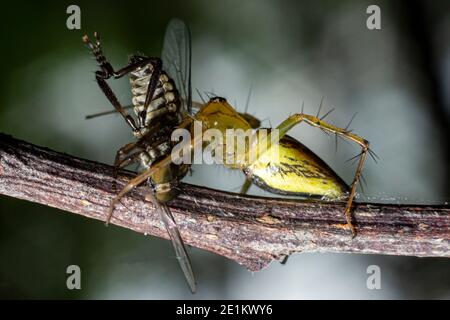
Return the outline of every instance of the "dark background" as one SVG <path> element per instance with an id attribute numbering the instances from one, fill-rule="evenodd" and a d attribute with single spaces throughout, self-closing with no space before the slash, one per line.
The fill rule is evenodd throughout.
<path id="1" fill-rule="evenodd" d="M 101 32 L 105 53 L 117 68 L 126 64 L 127 55 L 138 52 L 159 57 L 166 24 L 173 17 L 180 17 L 190 25 L 193 38 L 193 86 L 201 91 L 211 91 L 225 97 L 241 111 L 244 107 L 249 88 L 253 87 L 249 111 L 264 120 L 263 126 L 276 125 L 305 104 L 307 112 L 316 113 L 321 98 L 325 97 L 324 109 L 337 108 L 328 121 L 344 127 L 355 111 L 357 115 L 352 125 L 355 132 L 368 139 L 382 160 L 377 164 L 369 161 L 365 170 L 367 186 L 362 200 L 380 202 L 443 203 L 449 200 L 449 160 L 450 14 L 449 1 L 228 1 L 215 2 L 205 1 L 126 1 L 119 3 L 101 1 L 53 2 L 10 2 L 2 4 L 1 34 L 0 121 L 1 131 L 30 142 L 89 159 L 112 163 L 115 150 L 133 137 L 120 118 L 112 116 L 86 122 L 84 115 L 110 108 L 94 81 L 95 62 L 80 40 L 83 33 Z M 115 227 L 105 228 L 102 223 L 42 206 L 2 196 L 0 200 L 0 298 L 280 298 L 450 298 L 450 265 L 446 259 L 324 254 L 293 255 L 286 266 L 275 264 L 254 275 L 224 258 L 196 249 L 190 249 L 200 291 L 192 297 L 186 287 L 169 242 Z M 351 181 L 354 167 L 344 161 L 358 152 L 355 146 L 341 142 L 338 152 L 334 152 L 334 140 L 313 129 L 301 127 L 291 133 L 320 155 L 347 181 Z M 196 166 L 189 182 L 237 192 L 243 180 L 242 174 L 213 166 Z M 69 291 L 66 287 L 66 267 L 72 264 L 80 265 L 82 272 L 82 290 Z M 66 7 L 75 3 L 81 7 L 82 29 L 73 31 L 66 29 Z M 366 29 L 366 9 L 372 3 L 381 7 L 382 30 Z M 368 290 L 366 268 L 372 264 L 381 266 L 382 290 Z M 130 97 L 128 82 L 113 83 L 120 99 L 126 103 Z M 250 193 L 268 195 L 253 186 Z"/>

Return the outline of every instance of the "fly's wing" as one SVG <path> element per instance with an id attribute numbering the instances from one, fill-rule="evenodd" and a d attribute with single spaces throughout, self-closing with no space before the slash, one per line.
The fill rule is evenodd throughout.
<path id="1" fill-rule="evenodd" d="M 190 260 L 185 247 L 177 226 L 174 218 L 169 208 L 166 204 L 160 203 L 151 192 L 148 194 L 160 216 L 171 239 L 173 246 L 175 250 L 178 261 L 187 281 L 187 282 L 192 293 L 195 293 L 196 289 L 196 283 Z"/>
<path id="2" fill-rule="evenodd" d="M 172 19 L 168 24 L 165 35 L 161 58 L 163 62 L 163 68 L 174 81 L 177 88 L 181 96 L 183 108 L 188 114 L 192 114 L 192 99 L 191 76 L 191 38 L 190 31 L 186 24 L 181 19 Z"/>
<path id="3" fill-rule="evenodd" d="M 196 283 L 190 260 L 185 247 L 177 226 L 173 216 L 170 210 L 166 204 L 158 204 L 161 218 L 169 234 L 176 253 L 177 258 L 187 281 L 191 291 L 195 294 L 196 288 Z"/>

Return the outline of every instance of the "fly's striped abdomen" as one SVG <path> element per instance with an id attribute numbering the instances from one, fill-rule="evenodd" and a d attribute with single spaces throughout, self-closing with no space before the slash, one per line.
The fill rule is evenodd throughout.
<path id="1" fill-rule="evenodd" d="M 175 87 L 174 82 L 163 70 L 160 75 L 156 88 L 150 103 L 145 113 L 145 117 L 141 127 L 148 127 L 153 120 L 162 116 L 167 115 L 168 125 L 177 125 L 181 118 L 180 111 L 180 100 L 178 91 Z M 130 80 L 133 97 L 132 101 L 136 115 L 139 117 L 140 113 L 144 111 L 144 106 L 149 82 L 153 72 L 153 66 L 150 64 L 141 67 L 130 73 Z"/>
<path id="2" fill-rule="evenodd" d="M 173 143 L 171 140 L 171 133 L 179 124 L 182 118 L 181 105 L 181 100 L 173 80 L 163 71 L 160 73 L 154 93 L 147 108 L 145 110 L 145 102 L 148 89 L 154 70 L 154 66 L 150 63 L 129 73 L 133 98 L 132 99 L 135 114 L 139 120 L 140 133 L 141 137 L 145 136 L 141 141 L 141 148 L 140 161 L 143 168 L 148 169 L 159 159 L 169 156 L 173 147 Z M 186 170 L 179 166 L 171 165 L 161 169 L 151 177 L 150 181 L 156 197 L 158 201 L 164 203 L 175 197 L 177 192 L 174 187 L 181 178 L 186 174 Z M 159 129 L 154 132 L 148 132 L 157 125 Z"/>
<path id="3" fill-rule="evenodd" d="M 170 154 L 172 147 L 172 143 L 170 139 L 170 134 L 178 125 L 181 119 L 180 110 L 180 100 L 178 92 L 172 79 L 163 71 L 161 71 L 154 93 L 146 110 L 144 110 L 147 92 L 154 69 L 153 65 L 150 63 L 130 72 L 130 81 L 133 98 L 134 111 L 139 122 L 140 132 L 141 137 L 158 124 L 159 128 L 155 133 L 148 134 L 142 142 L 143 146 L 143 153 L 141 156 L 141 163 L 143 167 L 149 167 L 153 162 L 159 158 Z"/>

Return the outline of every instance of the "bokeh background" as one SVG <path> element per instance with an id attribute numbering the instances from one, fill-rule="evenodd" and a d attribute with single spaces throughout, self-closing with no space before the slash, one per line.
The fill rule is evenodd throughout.
<path id="1" fill-rule="evenodd" d="M 276 125 L 300 108 L 303 101 L 309 113 L 316 113 L 321 99 L 325 97 L 323 110 L 336 109 L 327 120 L 344 127 L 356 111 L 353 130 L 368 139 L 381 159 L 377 165 L 369 159 L 365 171 L 367 183 L 362 201 L 412 203 L 444 203 L 450 199 L 449 184 L 450 28 L 450 3 L 446 1 L 215 1 L 137 1 L 108 1 L 43 1 L 9 2 L 2 4 L 1 34 L 0 131 L 34 143 L 85 158 L 111 163 L 117 148 L 133 138 L 120 117 L 112 116 L 86 121 L 85 114 L 112 109 L 94 81 L 95 62 L 81 41 L 82 33 L 101 32 L 105 53 L 116 67 L 125 65 L 129 54 L 142 52 L 150 56 L 160 56 L 165 26 L 171 17 L 180 17 L 191 26 L 193 45 L 193 86 L 203 92 L 208 91 L 225 97 L 240 110 L 244 109 L 249 91 L 253 87 L 248 111 L 263 120 L 263 126 Z M 227 259 L 196 249 L 190 250 L 199 285 L 198 293 L 194 296 L 189 293 L 169 242 L 112 226 L 106 229 L 103 223 L 40 205 L 0 196 L 0 298 L 135 298 L 140 299 L 201 298 L 264 298 L 268 299 L 351 298 L 450 298 L 450 265 L 448 260 L 370 255 L 330 254 L 296 254 L 284 266 L 274 263 L 264 270 L 253 274 Z M 333 140 L 317 130 L 301 126 L 291 133 L 316 152 L 350 183 L 355 167 L 344 161 L 360 151 L 355 146 L 341 142 L 336 153 Z M 194 166 L 194 175 L 184 181 L 237 192 L 244 178 L 241 173 L 214 166 Z M 72 264 L 80 265 L 82 272 L 82 290 L 69 291 L 66 287 L 66 267 Z M 382 290 L 368 290 L 366 268 L 373 263 L 381 267 Z M 72 3 L 81 7 L 81 30 L 68 30 L 66 9 Z M 381 7 L 381 30 L 368 30 L 366 9 L 372 3 Z M 130 102 L 129 81 L 123 80 L 112 85 L 124 103 Z M 253 186 L 249 193 L 269 195 Z"/>

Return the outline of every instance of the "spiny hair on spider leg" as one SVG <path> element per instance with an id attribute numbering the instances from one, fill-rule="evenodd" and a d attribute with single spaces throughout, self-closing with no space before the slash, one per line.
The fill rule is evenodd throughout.
<path id="1" fill-rule="evenodd" d="M 346 127 L 343 129 L 348 132 L 349 132 L 348 129 L 349 131 L 349 127 L 356 116 L 357 114 L 357 112 L 355 112 L 352 116 Z"/>
<path id="2" fill-rule="evenodd" d="M 322 120 L 324 119 L 335 110 L 335 108 L 330 109 L 327 113 L 326 111 L 325 115 L 324 115 L 319 119 Z"/>
<path id="3" fill-rule="evenodd" d="M 369 154 L 376 164 L 377 162 L 378 164 L 378 162 L 380 159 L 380 157 L 370 148 L 369 147 L 368 152 Z"/>
<path id="4" fill-rule="evenodd" d="M 326 97 L 322 96 L 319 106 L 316 117 L 319 118 L 320 114 L 323 104 L 324 98 Z"/>
<path id="5" fill-rule="evenodd" d="M 362 155 L 364 153 L 362 150 L 361 152 L 354 156 L 350 158 L 345 161 L 347 163 L 351 161 L 352 161 L 352 164 L 356 162 Z"/>

